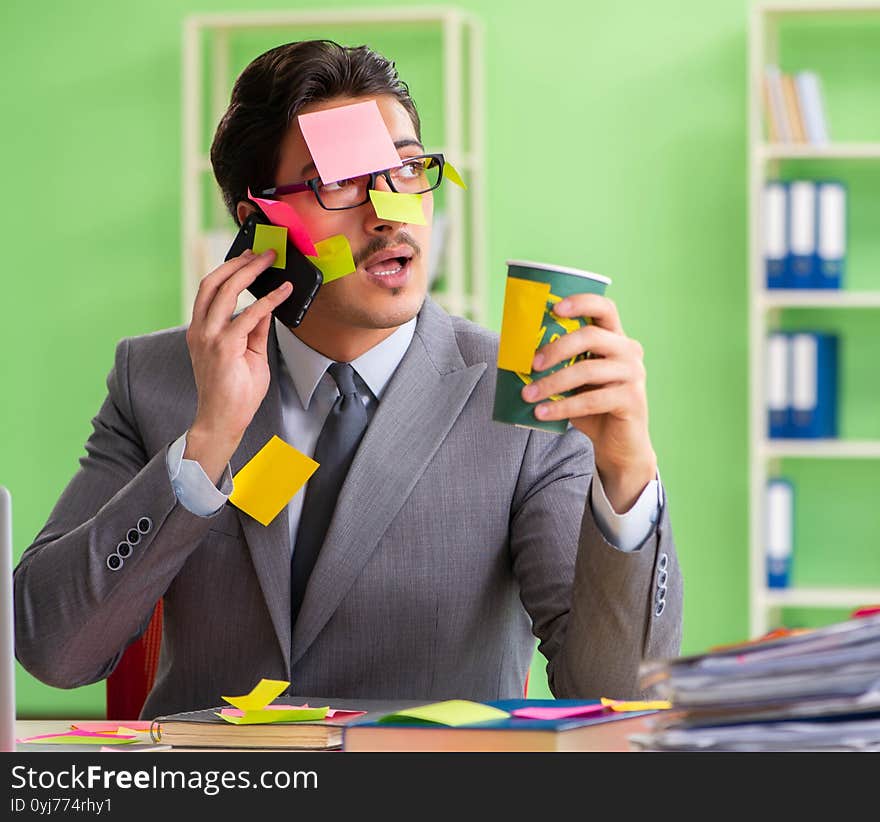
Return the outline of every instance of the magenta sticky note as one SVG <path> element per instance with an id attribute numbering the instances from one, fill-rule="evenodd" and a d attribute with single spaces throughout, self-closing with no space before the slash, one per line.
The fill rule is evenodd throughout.
<path id="1" fill-rule="evenodd" d="M 326 184 L 376 171 L 399 167 L 402 163 L 375 100 L 357 103 L 298 116 L 299 125 L 321 179 Z"/>
<path id="2" fill-rule="evenodd" d="M 580 706 L 520 708 L 512 710 L 511 713 L 514 717 L 545 720 L 556 720 L 568 718 L 598 715 L 606 712 L 606 706 L 600 703 Z"/>
<path id="3" fill-rule="evenodd" d="M 314 256 L 318 254 L 306 228 L 299 216 L 290 205 L 282 201 L 271 200 L 257 197 L 248 188 L 248 197 L 259 206 L 273 225 L 284 227 L 288 229 L 288 237 L 295 247 L 305 255 Z"/>

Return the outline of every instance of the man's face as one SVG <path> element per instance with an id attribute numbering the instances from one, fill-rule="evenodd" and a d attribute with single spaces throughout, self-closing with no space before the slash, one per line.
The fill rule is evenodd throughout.
<path id="1" fill-rule="evenodd" d="M 312 191 L 282 197 L 300 216 L 314 243 L 338 234 L 344 234 L 349 241 L 357 268 L 355 272 L 322 286 L 303 324 L 315 329 L 325 325 L 373 329 L 394 328 L 413 318 L 421 308 L 427 289 L 427 265 L 433 208 L 433 193 L 422 194 L 428 225 L 412 225 L 377 217 L 372 202 L 348 210 L 330 211 L 322 208 Z M 405 108 L 390 94 L 373 98 L 341 97 L 304 107 L 300 113 L 313 112 L 372 99 L 376 102 L 401 158 L 413 157 L 425 153 Z M 307 180 L 318 174 L 296 119 L 283 140 L 275 184 L 280 185 Z M 385 178 L 378 177 L 376 189 L 389 190 Z"/>

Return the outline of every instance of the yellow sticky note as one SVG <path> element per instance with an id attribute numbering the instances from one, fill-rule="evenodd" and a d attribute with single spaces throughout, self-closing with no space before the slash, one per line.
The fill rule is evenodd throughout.
<path id="1" fill-rule="evenodd" d="M 271 248 L 276 252 L 276 259 L 271 267 L 282 269 L 286 268 L 287 228 L 282 226 L 257 224 L 254 237 L 253 250 L 254 254 L 260 254 Z"/>
<path id="2" fill-rule="evenodd" d="M 633 711 L 662 710 L 671 708 L 671 702 L 664 700 L 632 701 L 619 700 L 602 697 L 600 701 L 604 705 L 608 707 L 613 711 L 618 711 L 620 712 Z"/>
<path id="3" fill-rule="evenodd" d="M 481 703 L 465 700 L 448 700 L 407 709 L 383 716 L 378 721 L 382 723 L 403 723 L 415 721 L 450 726 L 459 726 L 507 718 L 511 715 L 507 712 Z"/>
<path id="4" fill-rule="evenodd" d="M 451 182 L 459 186 L 464 189 L 467 189 L 467 187 L 457 170 L 452 164 L 447 161 L 444 164 L 443 176 Z"/>
<path id="5" fill-rule="evenodd" d="M 330 237 L 315 244 L 315 248 L 318 253 L 317 257 L 310 256 L 309 259 L 322 271 L 324 284 L 353 273 L 356 269 L 349 241 L 345 235 L 340 234 Z"/>
<path id="6" fill-rule="evenodd" d="M 511 277 L 507 277 L 498 357 L 497 368 L 522 373 L 530 374 L 537 343 L 540 337 L 541 325 L 547 299 L 550 293 L 551 284 Z"/>
<path id="7" fill-rule="evenodd" d="M 231 724 L 240 725 L 265 724 L 314 721 L 324 719 L 329 711 L 329 706 L 321 708 L 281 710 L 245 710 L 240 712 L 232 712 L 222 711 L 214 714 Z"/>
<path id="8" fill-rule="evenodd" d="M 229 498 L 230 502 L 265 526 L 269 524 L 291 499 L 303 486 L 318 467 L 318 463 L 274 435 L 233 478 L 234 488 Z"/>
<path id="9" fill-rule="evenodd" d="M 249 694 L 235 697 L 224 696 L 220 698 L 243 711 L 256 710 L 261 710 L 269 704 L 289 686 L 289 681 L 272 680 L 263 678 L 252 690 Z"/>
<path id="10" fill-rule="evenodd" d="M 387 191 L 379 191 L 371 189 L 369 194 L 377 216 L 381 218 L 411 224 L 426 225 L 427 223 L 422 206 L 422 194 L 406 194 Z"/>

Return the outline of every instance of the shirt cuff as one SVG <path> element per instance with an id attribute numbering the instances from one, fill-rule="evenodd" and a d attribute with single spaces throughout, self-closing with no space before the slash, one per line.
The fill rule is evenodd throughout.
<path id="1" fill-rule="evenodd" d="M 217 513 L 226 502 L 233 489 L 233 484 L 229 464 L 225 469 L 218 488 L 211 481 L 198 461 L 183 458 L 186 445 L 186 432 L 169 447 L 166 459 L 169 478 L 178 501 L 188 510 L 197 516 L 208 517 Z"/>
<path id="2" fill-rule="evenodd" d="M 663 501 L 663 492 L 658 470 L 657 479 L 649 482 L 633 506 L 623 514 L 616 513 L 608 500 L 598 472 L 594 472 L 591 487 L 591 506 L 598 526 L 606 540 L 624 552 L 632 552 L 646 539 L 657 522 Z"/>

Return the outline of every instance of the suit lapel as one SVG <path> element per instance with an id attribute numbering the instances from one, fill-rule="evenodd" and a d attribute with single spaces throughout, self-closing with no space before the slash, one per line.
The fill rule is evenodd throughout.
<path id="1" fill-rule="evenodd" d="M 289 665 L 290 643 L 290 535 L 288 514 L 286 507 L 266 526 L 236 508 L 249 549 L 253 565 L 267 605 L 286 665 Z M 274 435 L 282 433 L 282 417 L 279 385 L 280 373 L 278 345 L 273 322 L 268 342 L 268 357 L 272 377 L 267 393 L 230 462 L 233 474 L 237 473 L 265 444 Z"/>
<path id="2" fill-rule="evenodd" d="M 295 665 L 335 611 L 459 415 L 486 366 L 485 362 L 468 367 L 460 356 L 450 318 L 428 298 L 421 312 L 413 340 L 393 377 L 366 432 L 342 488 L 327 535 L 310 578 L 294 633 L 291 666 Z"/>

